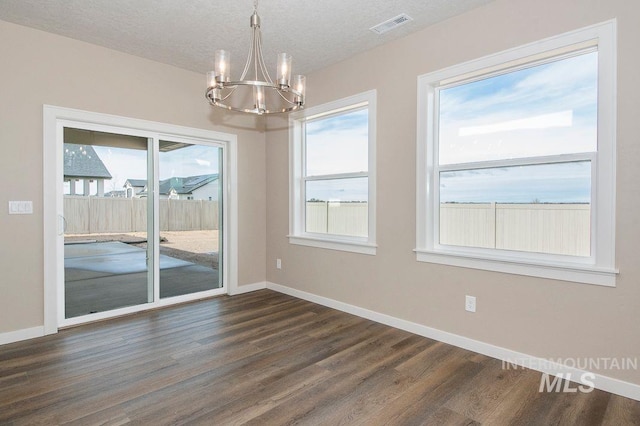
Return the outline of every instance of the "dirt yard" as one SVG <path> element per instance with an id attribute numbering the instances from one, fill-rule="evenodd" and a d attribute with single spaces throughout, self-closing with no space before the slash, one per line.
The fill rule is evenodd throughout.
<path id="1" fill-rule="evenodd" d="M 160 231 L 160 253 L 172 257 L 209 267 L 218 268 L 218 230 L 199 230 L 197 231 Z M 147 248 L 147 235 L 143 232 L 127 233 L 91 234 L 71 234 L 65 235 L 65 243 L 94 242 L 118 241 L 136 246 L 142 248 Z"/>

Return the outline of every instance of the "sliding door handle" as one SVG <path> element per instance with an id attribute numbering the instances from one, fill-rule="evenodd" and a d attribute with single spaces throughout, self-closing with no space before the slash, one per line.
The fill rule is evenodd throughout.
<path id="1" fill-rule="evenodd" d="M 67 223 L 66 218 L 62 215 L 59 214 L 58 217 L 58 235 L 64 235 L 64 234 L 66 231 L 67 227 Z"/>

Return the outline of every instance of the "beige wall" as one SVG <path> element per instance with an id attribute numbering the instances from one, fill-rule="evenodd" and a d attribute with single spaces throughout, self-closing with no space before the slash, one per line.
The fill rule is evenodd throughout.
<path id="1" fill-rule="evenodd" d="M 640 226 L 636 218 L 640 209 L 640 119 L 640 82 L 639 74 L 640 2 L 625 0 L 497 0 L 492 3 L 400 40 L 370 51 L 308 77 L 308 98 L 312 106 L 371 89 L 378 90 L 377 151 L 377 219 L 378 251 L 376 257 L 288 244 L 288 143 L 285 121 L 270 120 L 267 135 L 267 279 L 272 282 L 376 311 L 509 349 L 540 357 L 640 357 L 640 263 L 638 257 Z M 617 261 L 620 271 L 616 288 L 610 288 L 417 262 L 412 250 L 415 246 L 415 177 L 417 76 L 435 70 L 540 39 L 611 19 L 618 18 L 618 68 Z M 640 371 L 601 371 L 605 375 L 640 384 Z M 464 311 L 465 294 L 477 296 L 478 309 L 475 315 Z M 282 271 L 275 268 L 275 258 L 282 258 Z"/>
<path id="2" fill-rule="evenodd" d="M 205 76 L 85 43 L 0 21 L 0 180 L 2 184 L 0 197 L 0 333 L 43 325 L 43 237 L 42 106 L 47 104 L 238 134 L 239 228 L 239 285 L 265 281 L 265 134 L 257 130 L 259 121 L 212 110 L 203 98 Z M 34 215 L 8 215 L 8 200 L 33 200 Z"/>

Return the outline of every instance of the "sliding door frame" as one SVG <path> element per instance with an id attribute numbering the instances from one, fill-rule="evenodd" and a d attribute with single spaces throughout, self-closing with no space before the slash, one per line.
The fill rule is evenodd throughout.
<path id="1" fill-rule="evenodd" d="M 59 328 L 93 320 L 98 320 L 226 293 L 237 294 L 237 237 L 238 233 L 237 216 L 237 136 L 232 134 L 85 111 L 46 105 L 43 109 L 43 210 L 44 254 L 44 334 L 55 334 Z M 64 238 L 63 209 L 63 159 L 64 127 L 75 128 L 144 137 L 152 140 L 154 170 L 158 171 L 159 143 L 160 139 L 173 139 L 222 148 L 223 153 L 222 188 L 223 202 L 222 214 L 224 222 L 222 232 L 222 270 L 224 275 L 223 288 L 163 299 L 157 293 L 152 303 L 122 308 L 81 317 L 64 319 Z M 154 182 L 152 241 L 157 241 L 159 229 L 159 203 L 157 177 Z M 159 264 L 159 246 L 155 242 L 150 266 L 156 271 Z M 159 273 L 154 273 L 154 287 L 156 294 L 159 287 Z"/>

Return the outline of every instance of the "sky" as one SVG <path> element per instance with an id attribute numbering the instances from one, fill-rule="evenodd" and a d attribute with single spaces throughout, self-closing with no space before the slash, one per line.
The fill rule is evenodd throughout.
<path id="1" fill-rule="evenodd" d="M 306 123 L 306 176 L 314 176 L 347 173 L 368 172 L 368 110 L 364 109 L 332 117 L 320 119 Z M 368 178 L 356 178 L 308 181 L 306 189 L 306 200 L 313 199 L 327 201 L 368 201 Z"/>
<path id="2" fill-rule="evenodd" d="M 202 145 L 190 145 L 184 148 L 166 152 L 160 152 L 159 165 L 160 163 L 159 179 L 163 180 L 172 177 L 182 177 L 218 173 L 218 156 L 220 148 Z M 96 152 L 111 174 L 113 179 L 105 182 L 105 192 L 116 190 L 122 190 L 126 179 L 147 179 L 147 151 L 132 149 L 97 146 L 93 146 Z"/>
<path id="3" fill-rule="evenodd" d="M 441 90 L 440 95 L 440 108 L 439 165 L 451 165 L 496 160 L 566 154 L 595 152 L 597 148 L 597 52 L 593 52 Z M 591 181 L 590 161 L 531 166 L 490 168 L 440 173 L 440 202 L 485 202 L 526 203 L 532 201 L 554 203 L 590 203 Z"/>
<path id="4" fill-rule="evenodd" d="M 597 87 L 597 52 L 594 52 L 448 88 L 440 90 L 440 157 L 439 164 L 448 164 L 582 152 L 596 151 Z"/>
<path id="5" fill-rule="evenodd" d="M 473 203 L 485 203 L 489 202 L 512 203 L 590 203 L 590 193 L 591 169 L 589 161 L 535 165 L 461 171 L 441 172 L 440 179 L 440 202 Z"/>
<path id="6" fill-rule="evenodd" d="M 439 165 L 447 166 L 488 161 L 578 153 L 596 152 L 597 146 L 597 52 L 591 52 L 440 90 Z M 561 203 L 589 203 L 591 191 L 591 165 L 589 161 L 496 168 L 478 168 L 440 173 L 440 202 Z M 367 170 L 367 119 L 366 110 L 317 120 L 307 124 L 307 176 L 313 176 Z M 306 198 L 333 201 L 367 201 L 367 179 L 308 181 Z"/>

